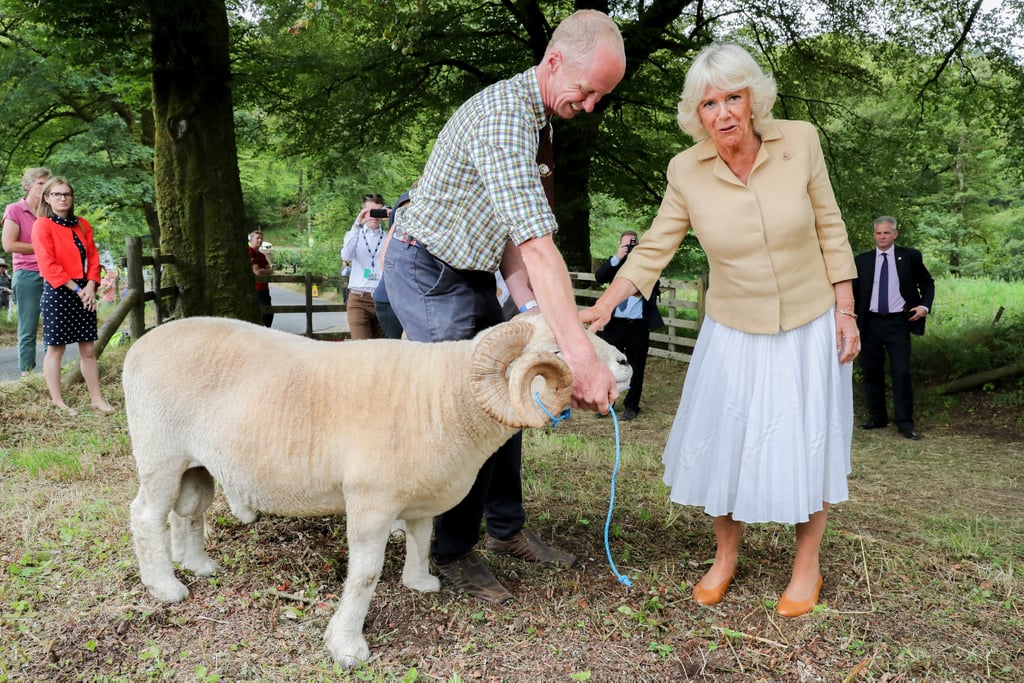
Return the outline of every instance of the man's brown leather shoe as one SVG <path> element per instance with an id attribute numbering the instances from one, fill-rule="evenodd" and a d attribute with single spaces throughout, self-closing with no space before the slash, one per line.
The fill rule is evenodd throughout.
<path id="1" fill-rule="evenodd" d="M 450 563 L 440 565 L 431 561 L 432 567 L 458 590 L 498 605 L 504 604 L 513 599 L 512 595 L 499 583 L 476 551 L 472 550 L 466 555 Z"/>
<path id="2" fill-rule="evenodd" d="M 508 554 L 532 562 L 536 562 L 549 567 L 573 567 L 576 563 L 576 557 L 547 545 L 542 541 L 536 533 L 525 530 L 521 530 L 510 538 L 503 540 L 487 535 L 485 542 L 485 548 L 492 552 Z"/>

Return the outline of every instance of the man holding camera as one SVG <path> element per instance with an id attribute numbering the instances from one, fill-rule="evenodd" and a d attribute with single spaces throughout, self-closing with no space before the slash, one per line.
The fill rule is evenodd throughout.
<path id="1" fill-rule="evenodd" d="M 596 334 L 623 352 L 633 371 L 630 387 L 623 402 L 622 421 L 630 421 L 636 418 L 640 411 L 640 403 L 651 331 L 662 327 L 664 323 L 656 303 L 660 293 L 660 286 L 656 283 L 649 300 L 637 295 L 631 296 L 616 307 L 612 317 L 604 328 Z M 606 284 L 612 281 L 638 241 L 637 232 L 627 231 L 622 233 L 618 250 L 596 270 L 595 279 L 600 284 Z M 598 412 L 597 417 L 604 417 Z"/>
<path id="2" fill-rule="evenodd" d="M 248 251 L 251 264 L 254 275 L 273 275 L 273 269 L 261 248 L 263 244 L 263 232 L 257 229 L 248 233 Z M 272 299 L 268 282 L 256 282 L 255 287 L 258 302 L 261 308 L 272 306 Z M 262 320 L 264 327 L 272 327 L 274 312 L 262 312 Z"/>
<path id="3" fill-rule="evenodd" d="M 380 255 L 385 233 L 381 228 L 381 220 L 389 217 L 389 210 L 385 207 L 383 198 L 380 194 L 372 193 L 364 195 L 361 209 L 352 227 L 344 238 L 341 254 L 341 259 L 350 263 L 347 304 L 347 317 L 351 339 L 356 340 L 387 337 L 376 315 L 372 294 L 381 280 Z"/>

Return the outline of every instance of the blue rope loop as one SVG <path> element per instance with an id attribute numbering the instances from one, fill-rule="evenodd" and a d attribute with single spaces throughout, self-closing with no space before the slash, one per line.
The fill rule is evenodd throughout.
<path id="1" fill-rule="evenodd" d="M 555 427 L 562 421 L 571 418 L 571 409 L 567 408 L 557 416 L 553 415 L 549 410 L 542 402 L 539 397 L 539 392 L 534 393 L 535 402 L 547 416 L 551 422 L 551 427 Z"/>
<path id="2" fill-rule="evenodd" d="M 609 565 L 619 582 L 630 588 L 632 583 L 628 576 L 619 572 L 612 558 L 609 539 L 609 533 L 615 501 L 616 480 L 621 461 L 621 445 L 619 423 L 613 406 L 609 404 L 609 410 L 613 419 L 615 435 L 615 463 L 611 479 L 609 508 L 604 529 L 604 542 Z"/>

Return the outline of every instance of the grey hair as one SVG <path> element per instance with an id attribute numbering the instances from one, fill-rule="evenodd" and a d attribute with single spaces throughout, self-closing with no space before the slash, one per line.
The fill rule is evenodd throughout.
<path id="1" fill-rule="evenodd" d="M 562 21 L 553 32 L 545 52 L 545 56 L 554 51 L 562 51 L 564 60 L 579 68 L 588 62 L 599 45 L 610 51 L 616 53 L 624 65 L 626 60 L 623 41 L 619 28 L 609 16 L 597 10 L 579 10 Z"/>
<path id="2" fill-rule="evenodd" d="M 897 220 L 891 216 L 884 215 L 879 217 L 874 220 L 873 225 L 875 228 L 881 224 L 886 223 L 891 225 L 894 232 L 898 231 L 897 226 Z"/>
<path id="3" fill-rule="evenodd" d="M 48 178 L 51 174 L 49 169 L 44 167 L 28 168 L 22 176 L 21 183 L 24 191 L 27 194 L 31 187 L 41 178 Z"/>
<path id="4" fill-rule="evenodd" d="M 772 118 L 771 111 L 777 95 L 774 79 L 763 71 L 748 51 L 738 45 L 729 43 L 713 43 L 702 50 L 695 59 L 687 74 L 678 107 L 677 121 L 681 129 L 697 141 L 705 139 L 709 134 L 702 125 L 699 114 L 699 106 L 708 86 L 725 91 L 749 90 L 752 109 L 754 130 L 759 131 L 762 122 Z"/>

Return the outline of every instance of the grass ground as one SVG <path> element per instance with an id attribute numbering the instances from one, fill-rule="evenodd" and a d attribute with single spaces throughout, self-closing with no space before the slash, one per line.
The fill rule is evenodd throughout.
<path id="1" fill-rule="evenodd" d="M 619 584 L 609 567 L 602 539 L 614 456 L 613 423 L 581 413 L 552 430 L 532 430 L 526 438 L 524 472 L 529 525 L 583 560 L 579 568 L 551 572 L 503 557 L 487 557 L 516 600 L 500 609 L 443 589 L 438 594 L 416 594 L 400 586 L 402 543 L 393 541 L 365 627 L 373 659 L 354 673 L 336 669 L 321 641 L 343 585 L 346 555 L 342 518 L 291 519 L 263 518 L 249 527 L 237 523 L 219 497 L 210 516 L 208 547 L 223 569 L 213 580 L 183 575 L 192 595 L 180 604 L 155 602 L 140 584 L 126 520 L 136 481 L 123 411 L 109 417 L 88 411 L 73 419 L 50 409 L 41 376 L 0 386 L 0 680 L 401 681 L 871 681 L 1024 680 L 1024 607 L 1021 431 L 988 429 L 982 403 L 944 401 L 925 396 L 921 403 L 924 440 L 912 443 L 887 430 L 855 433 L 850 500 L 834 508 L 824 550 L 822 606 L 810 615 L 790 621 L 775 617 L 772 606 L 786 583 L 793 550 L 791 529 L 778 524 L 748 527 L 736 582 L 724 602 L 713 608 L 698 607 L 688 596 L 714 551 L 711 523 L 700 511 L 671 504 L 661 480 L 660 451 L 675 410 L 685 366 L 652 358 L 641 418 L 621 425 L 622 459 L 610 540 L 611 556 L 633 586 Z M 110 349 L 100 361 L 108 397 L 120 403 L 119 370 L 123 349 Z M 83 386 L 69 390 L 69 404 L 88 404 Z M 1021 421 L 1020 408 L 1003 423 Z"/>

